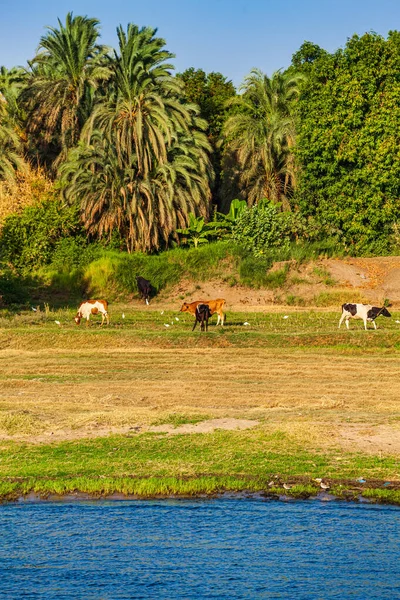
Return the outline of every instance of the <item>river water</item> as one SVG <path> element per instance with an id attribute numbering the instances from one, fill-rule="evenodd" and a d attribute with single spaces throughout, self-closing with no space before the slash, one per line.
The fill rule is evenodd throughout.
<path id="1" fill-rule="evenodd" d="M 330 501 L 276 501 L 228 497 L 207 500 L 89 501 L 50 503 L 21 503 L 0 505 L 0 599 L 94 599 L 169 598 L 256 598 L 337 599 L 400 598 L 400 507 Z"/>

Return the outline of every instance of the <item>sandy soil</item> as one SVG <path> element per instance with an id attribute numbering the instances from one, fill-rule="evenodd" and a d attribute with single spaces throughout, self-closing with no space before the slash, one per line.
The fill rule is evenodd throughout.
<path id="1" fill-rule="evenodd" d="M 191 282 L 182 282 L 155 300 L 155 304 L 161 304 L 167 308 L 177 308 L 185 301 L 189 302 L 200 299 L 225 298 L 227 310 L 236 311 L 246 310 L 246 312 L 261 310 L 264 306 L 270 309 L 281 310 L 286 298 L 290 295 L 299 296 L 308 306 L 312 306 L 316 297 L 323 292 L 330 294 L 337 292 L 343 296 L 343 301 L 367 302 L 381 306 L 387 297 L 393 306 L 400 307 L 400 257 L 379 257 L 371 258 L 325 259 L 298 266 L 294 261 L 289 261 L 290 271 L 285 287 L 277 290 L 260 289 L 256 290 L 238 285 L 232 286 L 220 280 L 201 282 L 196 286 Z M 317 273 L 322 268 L 336 283 L 327 285 L 324 277 Z M 274 264 L 273 269 L 282 268 L 285 263 Z M 341 301 L 335 298 L 332 305 L 340 305 Z"/>

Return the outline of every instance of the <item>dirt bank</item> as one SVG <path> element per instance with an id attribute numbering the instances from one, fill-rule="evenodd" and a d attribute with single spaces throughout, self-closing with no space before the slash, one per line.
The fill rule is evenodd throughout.
<path id="1" fill-rule="evenodd" d="M 282 262 L 274 265 L 273 270 L 287 266 L 288 272 L 286 282 L 282 287 L 274 289 L 254 289 L 231 282 L 216 279 L 204 282 L 182 281 L 173 288 L 161 293 L 155 302 L 169 308 L 174 308 L 184 301 L 222 297 L 226 299 L 228 311 L 257 311 L 266 306 L 290 306 L 298 308 L 314 306 L 320 308 L 335 306 L 348 301 L 363 302 L 381 305 L 388 298 L 394 307 L 400 307 L 400 256 L 391 257 L 327 259 L 300 264 L 293 261 Z"/>

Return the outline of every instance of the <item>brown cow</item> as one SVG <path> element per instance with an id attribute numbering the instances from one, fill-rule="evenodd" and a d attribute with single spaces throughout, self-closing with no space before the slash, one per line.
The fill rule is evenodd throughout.
<path id="1" fill-rule="evenodd" d="M 217 322 L 217 326 L 220 322 L 222 327 L 224 325 L 225 315 L 223 311 L 225 299 L 218 299 L 214 300 L 203 300 L 195 301 L 190 303 L 184 302 L 179 312 L 187 312 L 195 316 L 196 314 L 196 309 L 199 304 L 205 304 L 209 306 L 211 314 L 217 313 L 218 317 Z"/>

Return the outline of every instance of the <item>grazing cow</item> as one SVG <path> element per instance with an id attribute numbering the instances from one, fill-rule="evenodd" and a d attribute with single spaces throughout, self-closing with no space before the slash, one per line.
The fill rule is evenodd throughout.
<path id="1" fill-rule="evenodd" d="M 147 280 L 145 278 L 138 276 L 140 277 L 136 277 L 137 282 L 138 290 L 141 296 L 145 301 L 147 305 L 149 305 L 150 297 L 152 289 L 151 283 Z"/>
<path id="2" fill-rule="evenodd" d="M 210 308 L 208 304 L 198 304 L 195 311 L 195 321 L 192 330 L 193 332 L 198 322 L 201 323 L 201 331 L 208 330 L 208 321 L 211 316 L 211 312 Z"/>
<path id="3" fill-rule="evenodd" d="M 365 330 L 367 330 L 367 321 L 372 322 L 375 329 L 377 329 L 375 321 L 376 318 L 381 315 L 387 317 L 391 317 L 391 315 L 385 306 L 381 308 L 366 304 L 355 304 L 347 303 L 342 305 L 342 315 L 339 322 L 339 329 L 344 319 L 346 320 L 347 329 L 349 329 L 349 318 L 359 318 L 363 320 L 364 324 Z"/>
<path id="4" fill-rule="evenodd" d="M 190 303 L 184 302 L 179 312 L 187 312 L 190 314 L 195 315 L 197 306 L 201 304 L 205 304 L 209 306 L 211 315 L 217 313 L 218 317 L 217 322 L 217 326 L 220 322 L 222 327 L 224 325 L 225 315 L 223 311 L 225 299 L 218 299 L 214 300 L 205 300 L 195 301 Z"/>
<path id="5" fill-rule="evenodd" d="M 89 320 L 91 315 L 95 315 L 101 312 L 102 319 L 101 326 L 106 319 L 107 325 L 109 324 L 108 303 L 106 300 L 88 300 L 81 303 L 78 309 L 77 315 L 74 320 L 78 326 L 83 318 L 87 320 L 87 325 L 89 324 Z"/>

